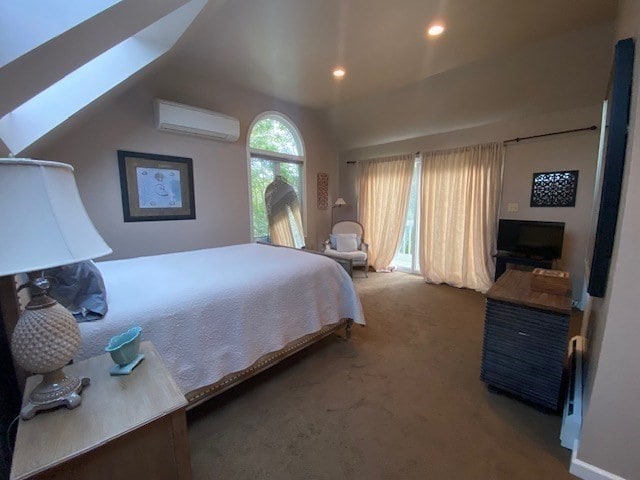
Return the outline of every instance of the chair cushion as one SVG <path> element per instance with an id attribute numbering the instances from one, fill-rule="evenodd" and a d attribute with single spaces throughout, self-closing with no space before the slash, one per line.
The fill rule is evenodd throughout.
<path id="1" fill-rule="evenodd" d="M 337 237 L 341 235 L 353 235 L 351 234 L 330 234 L 329 236 L 329 240 L 331 247 L 335 250 L 337 250 Z M 357 248 L 355 249 L 359 249 L 362 240 L 361 239 L 361 235 L 357 234 L 356 233 L 357 244 Z"/>
<path id="2" fill-rule="evenodd" d="M 357 251 L 359 246 L 356 234 L 337 234 L 336 237 L 336 250 L 339 252 L 348 252 Z"/>
<path id="3" fill-rule="evenodd" d="M 347 259 L 351 259 L 355 261 L 365 261 L 367 258 L 367 254 L 364 252 L 359 250 L 347 252 L 340 252 L 336 250 L 331 248 L 327 248 L 323 254 L 334 257 Z"/>

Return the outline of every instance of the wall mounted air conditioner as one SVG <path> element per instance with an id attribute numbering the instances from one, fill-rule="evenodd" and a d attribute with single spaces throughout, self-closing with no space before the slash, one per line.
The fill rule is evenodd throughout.
<path id="1" fill-rule="evenodd" d="M 158 130 L 200 136 L 222 141 L 235 142 L 239 137 L 239 119 L 208 110 L 160 99 L 156 99 L 154 103 L 155 125 Z"/>

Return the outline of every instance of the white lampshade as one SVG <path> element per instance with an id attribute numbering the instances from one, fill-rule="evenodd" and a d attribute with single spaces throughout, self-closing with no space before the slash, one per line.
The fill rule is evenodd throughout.
<path id="1" fill-rule="evenodd" d="M 0 224 L 2 232 L 0 236 L 0 276 L 40 270 L 73 263 L 106 255 L 112 251 L 96 230 L 81 201 L 74 178 L 72 166 L 62 163 L 25 159 L 5 158 L 0 160 Z"/>
<path id="2" fill-rule="evenodd" d="M 346 205 L 346 204 L 345 200 L 341 197 L 339 197 L 334 204 L 334 206 L 342 206 Z"/>

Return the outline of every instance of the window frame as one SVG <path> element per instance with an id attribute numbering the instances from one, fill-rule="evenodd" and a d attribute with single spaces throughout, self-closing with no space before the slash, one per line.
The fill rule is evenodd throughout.
<path id="1" fill-rule="evenodd" d="M 253 210 L 251 194 L 251 166 L 252 156 L 254 156 L 278 162 L 297 163 L 301 165 L 301 205 L 303 235 L 306 244 L 307 234 L 307 193 L 306 170 L 306 150 L 303 138 L 300 131 L 293 121 L 286 115 L 280 112 L 271 110 L 263 112 L 256 116 L 249 126 L 246 137 L 247 163 L 247 177 L 249 209 L 249 237 L 251 242 L 255 242 L 253 219 Z M 269 119 L 274 119 L 284 124 L 292 133 L 300 155 L 294 155 L 267 150 L 253 148 L 250 146 L 251 134 L 256 124 L 262 120 Z"/>

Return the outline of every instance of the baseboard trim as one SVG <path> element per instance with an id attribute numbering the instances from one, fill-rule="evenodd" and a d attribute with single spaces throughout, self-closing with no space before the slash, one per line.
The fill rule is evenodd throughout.
<path id="1" fill-rule="evenodd" d="M 584 480 L 625 480 L 624 478 L 595 466 L 577 458 L 577 453 L 579 444 L 576 440 L 572 453 L 569 471 L 572 474 Z"/>

